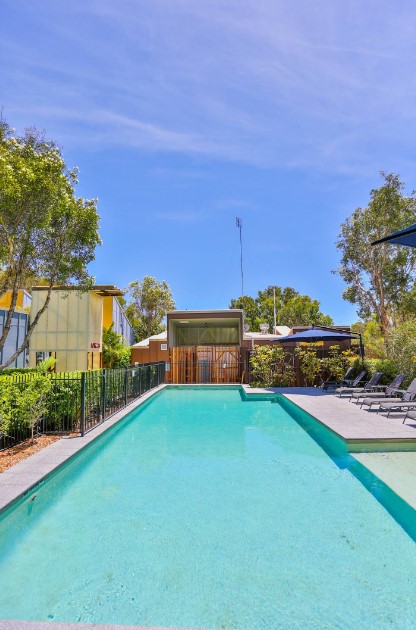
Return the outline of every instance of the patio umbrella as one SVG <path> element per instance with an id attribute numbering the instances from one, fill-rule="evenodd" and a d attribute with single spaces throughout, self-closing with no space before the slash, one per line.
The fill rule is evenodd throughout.
<path id="1" fill-rule="evenodd" d="M 361 334 L 350 334 L 327 330 L 313 327 L 313 328 L 297 333 L 273 340 L 283 343 L 300 342 L 314 343 L 320 341 L 340 341 L 348 339 L 355 339 L 359 338 L 360 344 L 360 353 L 362 361 L 364 357 L 364 350 L 362 342 Z"/>
<path id="2" fill-rule="evenodd" d="M 278 341 L 283 343 L 290 342 L 312 342 L 310 343 L 321 341 L 341 341 L 347 339 L 356 339 L 355 335 L 322 329 L 312 328 L 311 329 L 305 330 L 298 333 L 275 339 L 274 341 Z"/>
<path id="3" fill-rule="evenodd" d="M 397 231 L 371 243 L 371 245 L 379 244 L 385 242 L 413 247 L 416 247 L 416 223 L 404 229 Z"/>

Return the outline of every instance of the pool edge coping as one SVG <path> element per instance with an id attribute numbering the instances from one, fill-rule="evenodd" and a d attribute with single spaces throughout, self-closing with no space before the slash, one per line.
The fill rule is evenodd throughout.
<path id="1" fill-rule="evenodd" d="M 129 414 L 168 386 L 164 383 L 147 392 L 112 415 L 100 424 L 86 432 L 84 436 L 64 436 L 56 441 L 13 466 L 0 474 L 0 516 L 26 495 L 32 491 L 48 477 L 64 466 L 92 443 L 102 436 L 121 421 Z M 1 621 L 0 619 L 0 630 L 2 630 Z"/>
<path id="2" fill-rule="evenodd" d="M 369 438 L 361 437 L 346 437 L 330 426 L 323 419 L 318 417 L 308 409 L 301 405 L 299 400 L 295 401 L 288 396 L 295 395 L 302 390 L 302 394 L 310 394 L 313 398 L 322 396 L 321 392 L 317 392 L 316 388 L 250 388 L 250 386 L 242 384 L 244 391 L 248 396 L 275 395 L 281 395 L 289 402 L 307 414 L 338 438 L 345 444 L 349 453 L 378 452 L 416 452 L 416 435 L 413 437 L 382 437 L 378 438 L 374 437 Z M 400 444 L 402 448 L 396 448 Z"/>

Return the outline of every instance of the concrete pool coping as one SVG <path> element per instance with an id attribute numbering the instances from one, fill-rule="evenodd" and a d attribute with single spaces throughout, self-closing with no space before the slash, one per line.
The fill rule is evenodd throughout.
<path id="1" fill-rule="evenodd" d="M 282 394 L 295 405 L 309 414 L 317 421 L 343 440 L 352 456 L 360 462 L 389 487 L 411 507 L 416 510 L 416 422 L 412 421 L 407 425 L 402 424 L 404 412 L 388 418 L 373 411 L 363 410 L 346 399 L 323 393 L 319 388 L 253 388 L 243 386 L 247 396 L 265 395 L 272 393 Z"/>
<path id="2" fill-rule="evenodd" d="M 0 474 L 0 513 L 33 489 L 51 473 L 59 468 L 92 442 L 105 433 L 132 411 L 137 408 L 168 385 L 163 384 L 146 393 L 111 416 L 99 425 L 90 430 L 83 436 L 65 436 Z"/>
<path id="3" fill-rule="evenodd" d="M 411 424 L 402 424 L 404 413 L 394 415 L 387 418 L 381 414 L 377 414 L 376 410 L 369 411 L 361 408 L 347 399 L 330 394 L 326 394 L 319 388 L 253 388 L 243 385 L 244 391 L 248 397 L 269 394 L 282 394 L 287 399 L 309 414 L 316 420 L 344 441 L 350 453 L 354 453 L 374 451 L 416 451 L 416 421 Z"/>

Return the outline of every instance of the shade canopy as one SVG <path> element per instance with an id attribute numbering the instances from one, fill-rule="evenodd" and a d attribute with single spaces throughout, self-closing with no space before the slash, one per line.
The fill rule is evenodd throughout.
<path id="1" fill-rule="evenodd" d="M 340 341 L 350 339 L 356 339 L 355 335 L 315 328 L 312 328 L 307 330 L 280 338 L 275 339 L 274 341 L 278 341 L 282 343 L 299 342 L 312 342 L 310 343 L 321 341 Z"/>
<path id="2" fill-rule="evenodd" d="M 379 244 L 385 242 L 393 244 L 403 245 L 412 247 L 416 247 L 416 223 L 407 228 L 395 232 L 371 243 L 371 245 Z"/>

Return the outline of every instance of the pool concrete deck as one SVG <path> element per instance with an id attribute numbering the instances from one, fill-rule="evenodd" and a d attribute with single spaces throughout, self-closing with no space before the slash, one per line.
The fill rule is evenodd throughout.
<path id="1" fill-rule="evenodd" d="M 394 413 L 388 418 L 374 410 L 368 411 L 351 402 L 346 398 L 340 398 L 332 394 L 324 394 L 320 388 L 253 388 L 244 386 L 245 391 L 248 396 L 275 393 L 283 394 L 286 398 L 308 413 L 338 436 L 346 443 L 348 449 L 351 453 L 366 451 L 416 451 L 416 421 L 410 421 L 403 425 L 404 413 Z"/>

